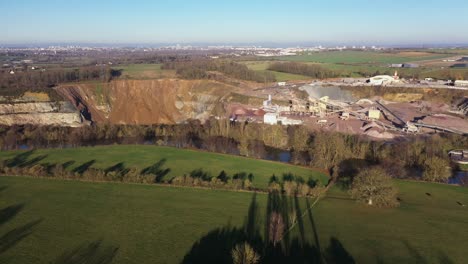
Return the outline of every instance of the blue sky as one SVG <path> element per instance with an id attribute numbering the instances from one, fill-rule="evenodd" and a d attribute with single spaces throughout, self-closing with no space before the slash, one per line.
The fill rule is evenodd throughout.
<path id="1" fill-rule="evenodd" d="M 55 0 L 0 0 L 0 9 L 3 13 L 0 17 L 0 43 L 6 44 L 65 43 L 190 43 L 198 42 L 211 43 L 258 43 L 262 42 L 293 43 L 307 42 L 320 43 L 367 44 L 415 44 L 468 43 L 468 0 L 322 0 L 289 0 L 285 1 L 269 0 L 239 0 L 235 1 L 211 0 L 186 1 L 178 0 L 153 1 L 147 0 L 113 0 Z"/>

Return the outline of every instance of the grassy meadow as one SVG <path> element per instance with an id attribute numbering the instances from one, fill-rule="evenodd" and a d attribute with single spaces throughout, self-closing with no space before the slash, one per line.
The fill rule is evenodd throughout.
<path id="1" fill-rule="evenodd" d="M 229 252 L 232 245 L 242 240 L 243 230 L 249 230 L 249 238 L 264 258 L 268 251 L 271 259 L 262 259 L 267 263 L 317 263 L 321 257 L 329 263 L 349 263 L 350 259 L 358 263 L 463 263 L 466 258 L 464 250 L 468 236 L 466 232 L 468 209 L 456 203 L 468 204 L 468 189 L 446 185 L 397 181 L 400 190 L 401 207 L 393 209 L 370 208 L 359 204 L 349 198 L 346 192 L 334 187 L 312 210 L 306 211 L 312 201 L 289 198 L 290 208 L 295 208 L 297 215 L 301 215 L 291 230 L 283 239 L 283 249 L 263 249 L 261 241 L 266 237 L 264 230 L 267 205 L 274 198 L 264 194 L 145 185 L 112 183 L 99 183 L 2 176 L 0 182 L 0 263 L 71 263 L 70 259 L 83 260 L 75 263 L 111 263 L 97 260 L 110 260 L 115 263 L 224 263 L 230 260 Z M 291 258 L 285 259 L 278 251 L 288 251 Z"/>
<path id="2" fill-rule="evenodd" d="M 342 77 L 366 77 L 378 74 L 386 74 L 393 75 L 396 69 L 400 74 L 408 77 L 415 76 L 421 78 L 430 77 L 440 79 L 449 79 L 448 73 L 457 77 L 457 79 L 464 79 L 468 70 L 465 68 L 456 69 L 443 67 L 422 65 L 418 68 L 389 68 L 388 65 L 394 63 L 417 63 L 421 61 L 434 60 L 440 60 L 453 56 L 453 54 L 445 53 L 435 53 L 420 51 L 386 52 L 371 51 L 329 51 L 325 52 L 312 52 L 294 56 L 290 56 L 276 57 L 269 61 L 243 61 L 250 69 L 261 72 L 267 71 L 270 64 L 279 61 L 299 62 L 309 64 L 315 64 L 338 73 Z M 270 71 L 274 73 L 278 81 L 308 80 L 312 78 L 306 76 Z"/>
<path id="3" fill-rule="evenodd" d="M 132 64 L 128 65 L 120 65 L 113 67 L 116 70 L 121 70 L 121 78 L 134 79 L 154 79 L 167 78 L 171 78 L 175 77 L 175 72 L 171 70 L 165 70 L 161 69 L 162 64 Z"/>
<path id="4" fill-rule="evenodd" d="M 200 169 L 212 176 L 217 177 L 223 169 L 231 177 L 236 173 L 250 173 L 254 174 L 253 186 L 259 188 L 267 188 L 270 177 L 274 174 L 280 177 L 284 174 L 290 173 L 301 177 L 307 181 L 309 178 L 318 179 L 324 184 L 328 183 L 328 178 L 325 174 L 308 168 L 293 166 L 288 164 L 247 158 L 243 157 L 167 147 L 132 145 L 117 145 L 113 146 L 105 146 L 58 149 L 43 149 L 31 151 L 8 151 L 0 152 L 0 160 L 10 160 L 16 157 L 23 163 L 33 160 L 40 164 L 66 164 L 66 168 L 72 171 L 80 170 L 84 167 L 106 169 L 122 163 L 123 167 L 128 168 L 132 167 L 143 169 L 163 160 L 162 169 L 169 169 L 169 173 L 164 178 L 168 180 L 177 176 L 189 175 L 192 171 Z"/>
<path id="5" fill-rule="evenodd" d="M 438 54 L 422 52 L 407 52 L 391 53 L 372 51 L 331 51 L 327 52 L 317 52 L 305 53 L 301 55 L 294 56 L 278 57 L 277 59 L 281 60 L 303 62 L 329 63 L 336 64 L 342 63 L 347 64 L 380 64 L 403 63 L 443 58 L 450 57 L 450 55 L 444 54 Z"/>

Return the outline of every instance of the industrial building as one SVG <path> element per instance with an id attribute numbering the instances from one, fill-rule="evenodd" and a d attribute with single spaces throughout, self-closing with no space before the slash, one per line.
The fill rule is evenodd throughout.
<path id="1" fill-rule="evenodd" d="M 274 125 L 278 124 L 285 125 L 299 125 L 303 124 L 303 121 L 302 120 L 298 120 L 292 119 L 282 116 L 283 117 L 280 116 L 276 113 L 266 113 L 264 116 L 264 124 Z"/>
<path id="2" fill-rule="evenodd" d="M 303 124 L 303 121 L 301 120 L 292 119 L 285 117 L 278 117 L 278 121 L 283 125 L 299 125 Z"/>
<path id="3" fill-rule="evenodd" d="M 394 83 L 399 82 L 397 78 L 394 77 L 396 76 L 384 75 L 379 75 L 369 79 L 368 82 L 369 84 L 377 86 L 381 86 L 390 85 Z"/>
<path id="4" fill-rule="evenodd" d="M 418 64 L 408 63 L 404 63 L 400 64 L 391 64 L 390 67 L 393 68 L 418 68 L 419 66 Z"/>
<path id="5" fill-rule="evenodd" d="M 408 63 L 404 63 L 403 66 L 403 68 L 419 68 L 419 65 L 418 64 Z"/>
<path id="6" fill-rule="evenodd" d="M 456 80 L 454 83 L 455 86 L 460 87 L 468 87 L 468 80 Z"/>
<path id="7" fill-rule="evenodd" d="M 381 114 L 380 110 L 376 109 L 369 109 L 368 114 L 368 118 L 372 120 L 379 120 L 380 118 L 380 112 Z"/>
<path id="8" fill-rule="evenodd" d="M 448 153 L 452 161 L 459 164 L 468 164 L 468 150 L 453 150 Z"/>
<path id="9" fill-rule="evenodd" d="M 278 117 L 277 113 L 266 113 L 264 116 L 264 124 L 275 125 L 278 123 Z"/>

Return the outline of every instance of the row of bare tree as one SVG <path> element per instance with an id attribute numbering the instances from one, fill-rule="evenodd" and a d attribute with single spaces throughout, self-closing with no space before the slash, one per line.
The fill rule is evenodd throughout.
<path id="1" fill-rule="evenodd" d="M 291 162 L 300 165 L 310 166 L 328 171 L 337 165 L 341 175 L 355 175 L 361 168 L 371 165 L 383 166 L 390 176 L 397 178 L 412 178 L 444 182 L 452 175 L 451 171 L 445 168 L 452 166 L 455 171 L 457 166 L 451 163 L 447 154 L 452 149 L 468 148 L 468 137 L 451 134 L 437 134 L 429 136 L 414 136 L 409 140 L 401 140 L 389 142 L 371 140 L 362 136 L 324 132 L 312 132 L 301 126 L 266 126 L 262 124 L 230 124 L 228 120 L 211 119 L 203 125 L 197 121 L 188 122 L 187 124 L 142 126 L 126 125 L 97 125 L 74 128 L 39 126 L 22 126 L 0 127 L 0 148 L 5 150 L 23 148 L 73 147 L 106 144 L 152 144 L 186 148 L 191 148 L 263 159 L 269 157 L 271 150 L 280 149 L 291 153 Z"/>

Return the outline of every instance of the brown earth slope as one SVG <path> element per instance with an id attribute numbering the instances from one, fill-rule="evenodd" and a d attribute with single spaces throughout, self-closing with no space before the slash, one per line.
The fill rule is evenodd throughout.
<path id="1" fill-rule="evenodd" d="M 59 93 L 73 103 L 83 112 L 88 112 L 93 122 L 119 124 L 148 124 L 163 123 L 170 124 L 182 122 L 188 119 L 196 119 L 205 120 L 211 115 L 220 113 L 215 113 L 222 100 L 233 91 L 235 87 L 218 82 L 203 80 L 187 80 L 164 79 L 160 80 L 119 80 L 104 84 L 85 84 L 63 85 L 56 88 Z"/>

